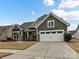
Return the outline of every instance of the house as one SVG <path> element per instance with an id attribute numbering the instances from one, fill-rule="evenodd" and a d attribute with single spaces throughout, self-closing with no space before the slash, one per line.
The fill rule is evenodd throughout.
<path id="1" fill-rule="evenodd" d="M 11 28 L 4 29 L 6 30 L 2 32 L 5 32 L 6 37 L 11 37 L 12 39 L 19 40 L 27 40 L 42 41 L 64 41 L 64 37 L 63 39 L 64 35 L 64 33 L 67 32 L 67 28 L 70 24 L 65 21 L 61 18 L 57 16 L 51 12 L 52 13 L 46 14 L 45 14 L 37 19 L 36 21 L 32 22 L 26 22 L 21 25 L 16 24 L 11 26 L 9 27 Z"/>
<path id="2" fill-rule="evenodd" d="M 77 28 L 75 31 L 71 31 L 70 33 L 72 34 L 72 38 L 79 39 L 79 24 Z"/>
<path id="3" fill-rule="evenodd" d="M 11 31 L 9 31 L 12 26 L 12 25 L 9 26 L 0 26 L 0 40 L 6 40 L 6 36 L 10 37 L 9 36 L 9 33 L 11 35 L 9 32 Z M 8 33 L 8 36 L 7 34 Z"/>

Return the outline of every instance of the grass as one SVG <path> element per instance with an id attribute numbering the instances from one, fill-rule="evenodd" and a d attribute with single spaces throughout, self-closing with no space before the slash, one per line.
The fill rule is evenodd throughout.
<path id="1" fill-rule="evenodd" d="M 24 41 L 14 41 L 12 42 L 0 42 L 0 49 L 14 49 L 19 50 L 23 50 L 29 47 L 35 43 L 36 42 L 32 42 L 28 41 L 30 42 Z"/>
<path id="2" fill-rule="evenodd" d="M 69 42 L 68 43 L 75 51 L 79 53 L 79 40 L 73 39 Z"/>
<path id="3" fill-rule="evenodd" d="M 6 53 L 0 52 L 0 58 L 5 57 L 13 54 L 11 53 Z"/>

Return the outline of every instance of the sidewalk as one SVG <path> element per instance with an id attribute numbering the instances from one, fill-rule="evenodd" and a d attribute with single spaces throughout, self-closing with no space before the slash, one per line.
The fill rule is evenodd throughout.
<path id="1" fill-rule="evenodd" d="M 17 53 L 23 50 L 19 50 L 9 49 L 0 49 L 0 52 L 9 53 Z"/>

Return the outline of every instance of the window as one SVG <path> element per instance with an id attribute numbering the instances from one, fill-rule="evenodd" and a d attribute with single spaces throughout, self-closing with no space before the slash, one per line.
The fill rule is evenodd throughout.
<path id="1" fill-rule="evenodd" d="M 45 32 L 41 32 L 41 34 L 45 34 Z"/>
<path id="2" fill-rule="evenodd" d="M 46 32 L 46 34 L 50 34 L 50 32 Z"/>
<path id="3" fill-rule="evenodd" d="M 62 31 L 58 31 L 57 33 L 62 33 Z"/>
<path id="4" fill-rule="evenodd" d="M 55 34 L 57 32 L 52 32 L 50 33 Z"/>
<path id="5" fill-rule="evenodd" d="M 47 26 L 48 28 L 52 28 L 55 27 L 55 21 L 53 20 L 49 21 L 47 21 Z"/>

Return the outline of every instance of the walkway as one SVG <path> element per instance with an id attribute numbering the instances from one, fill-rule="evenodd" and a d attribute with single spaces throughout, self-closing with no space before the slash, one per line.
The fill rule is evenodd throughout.
<path id="1" fill-rule="evenodd" d="M 17 53 L 23 50 L 19 50 L 9 49 L 0 49 L 0 52 L 9 53 Z"/>

